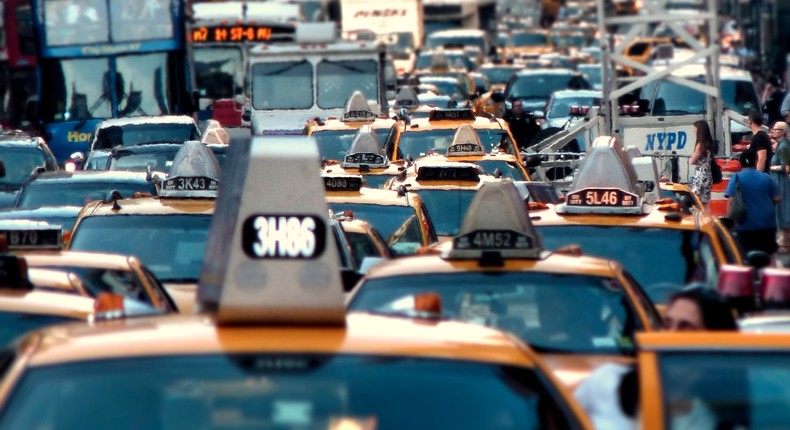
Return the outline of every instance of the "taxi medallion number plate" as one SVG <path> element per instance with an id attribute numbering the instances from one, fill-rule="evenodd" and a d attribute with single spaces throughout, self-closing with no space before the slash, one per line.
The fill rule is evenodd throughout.
<path id="1" fill-rule="evenodd" d="M 207 177 L 176 177 L 163 181 L 162 190 L 169 191 L 217 191 L 218 187 L 218 181 Z"/>
<path id="2" fill-rule="evenodd" d="M 572 206 L 585 206 L 608 207 L 636 207 L 638 202 L 638 196 L 619 189 L 584 189 L 579 191 L 568 194 L 566 200 L 567 205 Z"/>
<path id="3" fill-rule="evenodd" d="M 455 238 L 453 248 L 460 250 L 491 249 L 531 249 L 534 245 L 534 241 L 532 237 L 509 230 L 483 230 L 481 231 L 475 231 L 467 234 L 461 235 Z"/>
<path id="4" fill-rule="evenodd" d="M 242 247 L 246 255 L 255 259 L 312 259 L 320 257 L 323 253 L 326 245 L 326 226 L 321 218 L 311 215 L 302 215 L 256 214 L 247 218 L 242 227 Z"/>
<path id="5" fill-rule="evenodd" d="M 375 165 L 384 164 L 385 161 L 383 156 L 377 154 L 371 153 L 357 153 L 345 156 L 344 162 L 350 164 L 368 164 Z"/>

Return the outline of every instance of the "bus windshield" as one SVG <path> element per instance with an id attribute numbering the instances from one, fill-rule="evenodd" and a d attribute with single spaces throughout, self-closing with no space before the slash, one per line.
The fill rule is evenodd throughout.
<path id="1" fill-rule="evenodd" d="M 206 91 L 203 96 L 213 100 L 233 98 L 238 90 L 243 89 L 243 62 L 241 49 L 234 47 L 201 47 L 194 47 L 194 64 L 197 87 Z"/>
<path id="2" fill-rule="evenodd" d="M 125 55 L 112 58 L 68 59 L 49 61 L 46 66 L 41 68 L 42 78 L 42 112 L 46 121 L 78 121 L 96 118 L 103 119 L 112 117 L 113 105 L 118 111 L 118 116 L 154 116 L 169 113 L 171 109 L 168 102 L 169 82 L 167 78 L 168 62 L 166 53 L 154 53 L 143 55 Z M 113 64 L 115 68 L 113 92 L 110 76 Z"/>
<path id="3" fill-rule="evenodd" d="M 255 109 L 271 110 L 276 109 L 307 109 L 313 106 L 313 65 L 305 60 L 288 62 L 269 62 L 259 63 L 252 66 L 252 104 Z"/>
<path id="4" fill-rule="evenodd" d="M 355 91 L 361 91 L 366 99 L 378 99 L 378 70 L 377 63 L 372 60 L 344 60 L 338 61 L 324 60 L 317 64 L 317 103 L 320 108 L 326 109 L 343 107 L 350 96 Z"/>

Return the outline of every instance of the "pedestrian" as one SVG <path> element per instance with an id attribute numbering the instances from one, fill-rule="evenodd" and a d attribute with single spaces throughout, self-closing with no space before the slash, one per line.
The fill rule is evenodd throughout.
<path id="1" fill-rule="evenodd" d="M 573 395 L 591 419 L 596 429 L 635 429 L 641 427 L 637 424 L 639 396 L 637 371 L 633 365 L 605 364 L 594 371 L 578 386 Z M 695 283 L 672 295 L 668 303 L 663 326 L 663 331 L 734 331 L 738 329 L 733 310 L 717 291 L 702 283 Z M 715 423 L 713 413 L 703 403 L 695 402 L 696 409 L 691 408 L 690 413 L 683 417 L 684 423 L 672 423 L 671 428 L 678 428 L 675 424 L 696 424 L 687 428 L 715 428 L 709 423 Z"/>
<path id="2" fill-rule="evenodd" d="M 782 201 L 776 206 L 776 219 L 778 232 L 777 247 L 777 253 L 782 254 L 790 254 L 790 140 L 788 140 L 788 133 L 789 129 L 788 124 L 782 121 L 777 121 L 771 129 L 771 137 L 778 141 L 777 147 L 771 161 L 770 174 L 776 184 Z"/>
<path id="3" fill-rule="evenodd" d="M 758 171 L 768 173 L 770 165 L 770 160 L 772 155 L 770 138 L 766 132 L 762 130 L 763 124 L 763 118 L 761 112 L 754 110 L 750 110 L 748 117 L 748 124 L 753 134 L 749 149 L 755 153 L 757 158 L 755 166 Z"/>
<path id="4" fill-rule="evenodd" d="M 754 250 L 762 251 L 770 255 L 775 254 L 777 246 L 776 231 L 777 225 L 776 220 L 775 203 L 782 201 L 777 185 L 768 174 L 755 169 L 757 155 L 752 150 L 746 150 L 740 154 L 740 163 L 743 169 L 731 177 L 724 196 L 729 199 L 728 205 L 733 205 L 732 199 L 736 192 L 736 184 L 740 185 L 742 198 L 746 209 L 746 220 L 736 224 L 735 231 L 737 241 L 744 254 Z"/>
<path id="5" fill-rule="evenodd" d="M 531 140 L 540 129 L 540 127 L 532 116 L 524 112 L 522 100 L 517 99 L 512 101 L 512 108 L 506 111 L 502 118 L 509 124 L 510 130 L 517 144 L 520 149 L 525 149 L 531 144 Z"/>
<path id="6" fill-rule="evenodd" d="M 765 89 L 763 92 L 761 100 L 763 104 L 763 112 L 768 116 L 768 125 L 771 126 L 776 122 L 784 119 L 781 113 L 781 106 L 786 94 L 781 81 L 777 76 L 772 76 L 767 79 Z"/>
<path id="7" fill-rule="evenodd" d="M 714 144 L 708 123 L 704 120 L 700 120 L 693 124 L 696 135 L 696 142 L 694 150 L 690 160 L 690 164 L 695 165 L 695 172 L 691 179 L 691 190 L 698 195 L 703 204 L 707 206 L 710 201 L 712 178 L 711 166 L 713 155 Z"/>

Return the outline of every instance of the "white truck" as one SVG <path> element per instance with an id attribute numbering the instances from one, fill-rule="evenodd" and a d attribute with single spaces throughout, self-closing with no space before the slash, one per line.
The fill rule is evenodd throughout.
<path id="1" fill-rule="evenodd" d="M 387 104 L 384 77 L 386 50 L 383 44 L 361 40 L 337 40 L 334 23 L 300 23 L 296 28 L 295 42 L 255 46 L 250 48 L 248 75 L 250 81 L 251 103 L 250 117 L 253 135 L 302 135 L 307 120 L 317 117 L 325 118 L 331 116 L 341 117 L 347 100 L 354 91 L 359 91 L 383 112 L 387 112 Z"/>
<path id="2" fill-rule="evenodd" d="M 395 64 L 395 68 L 400 72 L 410 72 L 413 67 L 417 51 L 422 47 L 424 39 L 424 25 L 422 0 L 341 0 L 342 34 L 346 37 L 362 32 L 370 32 L 387 45 L 387 49 Z"/>

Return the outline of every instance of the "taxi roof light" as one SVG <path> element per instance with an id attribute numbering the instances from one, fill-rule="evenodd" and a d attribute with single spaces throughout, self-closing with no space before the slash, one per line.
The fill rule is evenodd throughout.
<path id="1" fill-rule="evenodd" d="M 230 147 L 223 179 L 223 192 L 219 194 L 211 226 L 197 292 L 198 310 L 215 313 L 218 324 L 250 324 L 345 325 L 345 313 L 339 254 L 332 235 L 327 203 L 318 169 L 319 154 L 315 140 L 310 137 L 281 136 L 273 137 L 255 136 L 250 140 L 236 143 Z M 283 186 L 282 177 L 289 177 L 289 181 L 300 186 Z"/>
<path id="2" fill-rule="evenodd" d="M 362 169 L 362 165 L 370 168 L 386 168 L 389 164 L 389 160 L 385 151 L 381 145 L 377 135 L 371 126 L 367 125 L 362 127 L 358 130 L 352 143 L 346 154 L 342 163 L 342 168 L 358 168 Z"/>
<path id="3" fill-rule="evenodd" d="M 453 247 L 442 256 L 448 259 L 478 259 L 481 265 L 490 266 L 501 266 L 503 258 L 539 258 L 544 253 L 541 239 L 535 230 L 520 194 L 514 184 L 510 181 L 485 182 L 477 192 L 468 209 L 459 236 L 453 239 Z"/>
<path id="4" fill-rule="evenodd" d="M 370 106 L 362 92 L 357 90 L 352 93 L 345 106 L 342 120 L 350 122 L 359 121 L 371 121 L 375 120 L 377 116 Z"/>
<path id="5" fill-rule="evenodd" d="M 217 196 L 220 174 L 219 164 L 213 152 L 204 144 L 198 141 L 186 141 L 179 150 L 174 158 L 170 171 L 166 179 L 160 184 L 159 196 L 163 198 L 216 198 Z"/>
<path id="6" fill-rule="evenodd" d="M 718 286 L 718 291 L 725 297 L 752 297 L 754 293 L 754 269 L 749 266 L 721 265 L 719 271 Z"/>
<path id="7" fill-rule="evenodd" d="M 777 268 L 766 268 L 761 271 L 761 278 L 760 293 L 764 306 L 770 308 L 777 307 L 790 308 L 790 270 Z"/>
<path id="8" fill-rule="evenodd" d="M 446 153 L 447 157 L 465 156 L 473 155 L 478 156 L 486 155 L 478 134 L 470 124 L 462 124 L 455 133 L 452 142 L 448 148 Z"/>
<path id="9" fill-rule="evenodd" d="M 644 189 L 638 182 L 638 177 L 629 157 L 624 151 L 621 145 L 615 138 L 608 136 L 599 136 L 593 143 L 589 153 L 579 171 L 574 177 L 573 181 L 564 203 L 557 205 L 557 213 L 578 214 L 598 213 L 603 214 L 643 214 L 647 210 L 644 206 Z"/>

